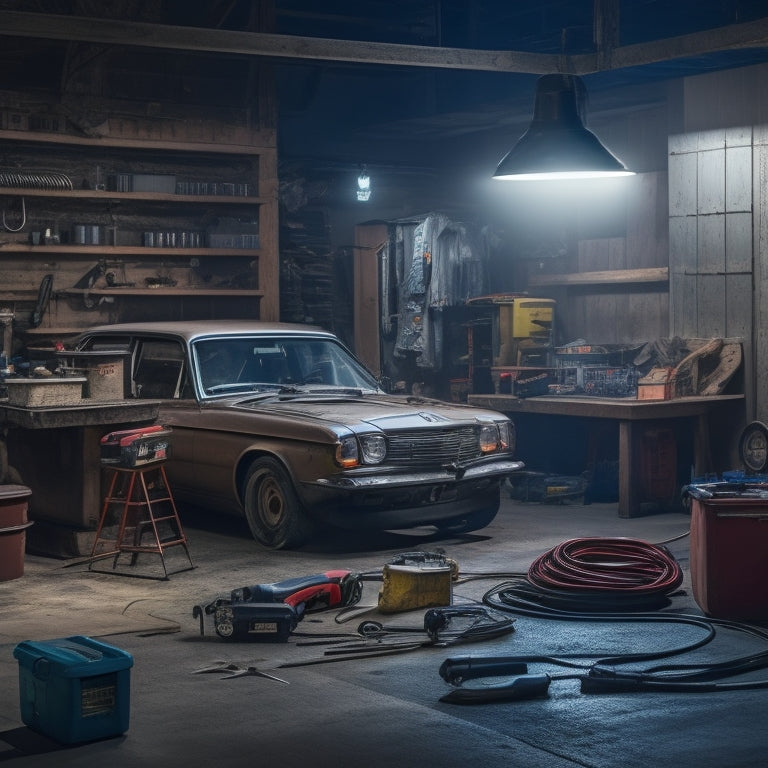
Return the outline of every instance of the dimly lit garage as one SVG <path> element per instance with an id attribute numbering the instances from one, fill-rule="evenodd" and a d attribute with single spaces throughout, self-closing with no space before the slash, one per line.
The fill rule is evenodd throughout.
<path id="1" fill-rule="evenodd" d="M 528 0 L 190 1 L 0 0 L 0 760 L 22 765 L 340 765 L 701 766 L 755 766 L 763 759 L 761 691 L 768 687 L 768 570 L 765 565 L 768 476 L 765 305 L 768 5 L 758 0 Z"/>

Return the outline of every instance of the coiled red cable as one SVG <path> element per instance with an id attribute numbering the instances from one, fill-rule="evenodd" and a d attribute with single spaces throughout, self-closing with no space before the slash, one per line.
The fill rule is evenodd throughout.
<path id="1" fill-rule="evenodd" d="M 542 589 L 583 593 L 611 593 L 614 597 L 621 594 L 638 595 L 651 595 L 666 594 L 682 585 L 683 573 L 677 561 L 662 547 L 640 540 L 618 537 L 614 538 L 579 538 L 565 541 L 539 556 L 529 567 L 527 578 L 534 585 Z"/>

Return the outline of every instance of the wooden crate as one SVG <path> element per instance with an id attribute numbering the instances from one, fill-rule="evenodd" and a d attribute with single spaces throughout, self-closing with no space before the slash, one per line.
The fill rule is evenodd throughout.
<path id="1" fill-rule="evenodd" d="M 652 368 L 646 376 L 638 380 L 638 385 L 637 400 L 666 400 L 673 399 L 675 395 L 675 378 L 673 374 L 673 368 L 669 367 Z"/>

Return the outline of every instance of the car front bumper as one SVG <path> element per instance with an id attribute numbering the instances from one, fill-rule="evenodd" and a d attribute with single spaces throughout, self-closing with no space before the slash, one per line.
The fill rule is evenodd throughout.
<path id="1" fill-rule="evenodd" d="M 364 471 L 354 470 L 329 478 L 321 478 L 315 481 L 316 485 L 325 488 L 346 491 L 386 490 L 412 486 L 464 482 L 492 478 L 501 479 L 524 468 L 523 462 L 511 460 L 483 462 L 454 467 L 445 467 L 438 470 L 428 470 L 408 472 L 396 471 L 386 468 L 379 473 L 366 468 Z"/>
<path id="2" fill-rule="evenodd" d="M 404 528 L 444 523 L 498 506 L 500 497 L 500 480 L 524 468 L 523 462 L 508 460 L 491 463 L 482 462 L 462 467 L 406 472 L 356 473 L 350 472 L 331 479 L 325 479 L 303 485 L 306 506 L 320 519 L 338 527 L 360 529 Z"/>

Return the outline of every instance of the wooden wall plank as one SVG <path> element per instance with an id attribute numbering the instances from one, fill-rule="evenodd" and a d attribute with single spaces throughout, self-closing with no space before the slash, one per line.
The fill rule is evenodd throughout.
<path id="1" fill-rule="evenodd" d="M 761 255 L 768 252 L 768 144 L 755 144 L 753 163 L 755 224 L 754 229 L 754 300 L 755 304 L 753 314 L 753 378 L 747 381 L 752 384 L 752 391 L 747 398 L 747 415 L 768 423 L 768 398 L 757 393 L 768 393 L 768 270 Z"/>
<path id="2" fill-rule="evenodd" d="M 696 216 L 670 217 L 669 233 L 670 243 L 669 249 L 670 253 L 670 275 L 694 273 L 698 264 L 697 248 L 698 228 L 698 221 Z"/>
<path id="3" fill-rule="evenodd" d="M 733 212 L 748 212 L 752 210 L 752 146 L 738 146 L 726 149 L 725 160 L 725 210 Z"/>
<path id="4" fill-rule="evenodd" d="M 751 273 L 753 265 L 752 248 L 752 213 L 730 213 L 725 215 L 725 272 L 730 273 Z"/>
<path id="5" fill-rule="evenodd" d="M 702 151 L 697 154 L 697 211 L 698 215 L 720 213 L 725 211 L 725 150 L 720 148 L 715 150 Z"/>
<path id="6" fill-rule="evenodd" d="M 669 158 L 669 216 L 691 216 L 697 213 L 696 190 L 698 167 L 696 154 L 691 152 L 683 154 L 671 154 Z"/>
<path id="7" fill-rule="evenodd" d="M 768 101 L 765 97 L 765 79 L 767 69 L 765 65 L 750 66 L 710 73 L 704 76 L 686 78 L 684 88 L 684 105 L 686 129 L 693 134 L 702 130 L 725 126 L 755 126 L 765 123 L 768 118 Z"/>
<path id="8" fill-rule="evenodd" d="M 725 276 L 725 336 L 731 338 L 740 338 L 744 340 L 745 348 L 751 345 L 752 331 L 752 274 L 730 274 Z"/>
<path id="9" fill-rule="evenodd" d="M 696 314 L 696 300 L 694 275 L 697 267 L 697 239 L 698 235 L 697 218 L 691 215 L 671 217 L 669 228 L 670 298 L 669 296 L 670 335 L 685 336 Z"/>
<path id="10" fill-rule="evenodd" d="M 726 288 L 724 275 L 700 274 L 696 280 L 696 290 L 698 295 L 696 325 L 696 333 L 692 336 L 704 338 L 726 337 Z"/>
<path id="11" fill-rule="evenodd" d="M 706 274 L 723 274 L 725 270 L 725 214 L 714 214 L 712 215 L 700 215 L 697 219 L 698 234 L 697 238 L 698 252 L 698 272 Z"/>
<path id="12" fill-rule="evenodd" d="M 638 175 L 636 184 L 630 188 L 627 216 L 626 260 L 628 269 L 663 267 L 669 268 L 669 223 L 668 202 L 669 198 L 668 173 L 646 173 Z M 619 320 L 617 324 L 617 342 L 629 344 L 639 340 L 638 336 L 642 334 L 645 340 L 667 337 L 669 332 L 669 281 L 665 284 L 627 292 L 619 298 L 620 304 L 626 304 L 626 313 L 619 312 Z"/>
<path id="13" fill-rule="evenodd" d="M 674 279 L 671 286 L 670 301 L 670 308 L 671 322 L 670 335 L 675 336 L 694 338 L 698 336 L 697 324 L 698 310 L 697 279 L 696 275 L 678 274 Z"/>
<path id="14" fill-rule="evenodd" d="M 626 267 L 632 269 L 647 267 L 668 266 L 668 190 L 667 173 L 643 173 L 633 178 L 634 183 L 628 187 L 627 202 Z"/>
<path id="15" fill-rule="evenodd" d="M 577 335 L 586 339 L 591 343 L 611 343 L 614 337 L 617 318 L 617 305 L 615 293 L 609 290 L 595 293 L 583 294 L 577 299 L 574 295 L 574 300 L 584 302 L 584 327 Z M 625 266 L 625 242 L 623 238 L 603 238 L 579 241 L 579 271 L 589 272 L 622 268 Z"/>

